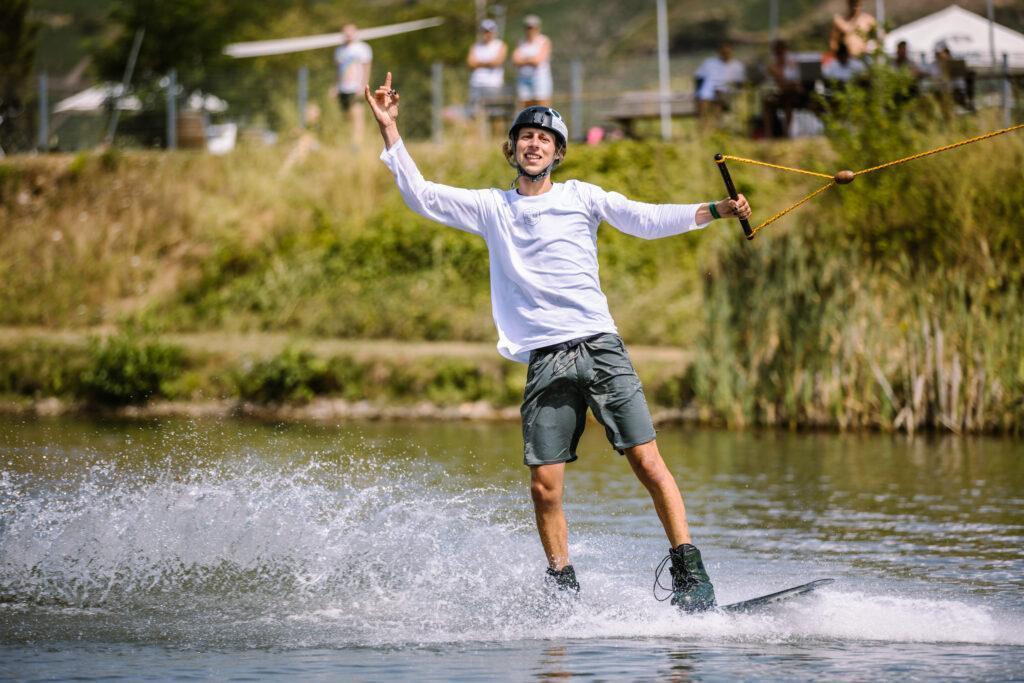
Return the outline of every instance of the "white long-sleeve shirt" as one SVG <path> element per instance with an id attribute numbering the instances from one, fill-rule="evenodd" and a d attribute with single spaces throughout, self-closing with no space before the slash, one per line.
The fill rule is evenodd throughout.
<path id="1" fill-rule="evenodd" d="M 497 349 L 501 355 L 514 361 L 527 362 L 531 350 L 601 332 L 618 333 L 598 276 L 597 229 L 603 219 L 624 233 L 647 239 L 666 237 L 705 227 L 694 222 L 699 205 L 651 204 L 632 201 L 615 192 L 608 192 L 595 185 L 574 180 L 553 184 L 552 190 L 537 196 L 521 196 L 516 190 L 480 189 L 461 189 L 426 181 L 419 171 L 401 139 L 380 155 L 393 174 L 405 203 L 415 212 L 434 221 L 483 237 L 489 250 L 492 312 L 498 335 Z"/>

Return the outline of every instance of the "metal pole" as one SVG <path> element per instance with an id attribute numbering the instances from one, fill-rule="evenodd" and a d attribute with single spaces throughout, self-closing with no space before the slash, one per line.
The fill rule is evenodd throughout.
<path id="1" fill-rule="evenodd" d="M 167 131 L 167 140 L 166 145 L 168 150 L 173 150 L 177 149 L 176 110 L 176 92 L 177 88 L 176 73 L 176 69 L 171 69 L 168 74 L 167 83 L 166 101 L 167 117 L 166 121 Z"/>
<path id="2" fill-rule="evenodd" d="M 48 91 L 48 77 L 46 72 L 41 72 L 39 76 L 39 120 L 37 149 L 41 152 L 46 152 L 49 147 L 49 132 Z"/>
<path id="3" fill-rule="evenodd" d="M 884 0 L 876 0 L 876 18 L 875 16 L 880 32 L 885 20 L 885 4 Z"/>
<path id="4" fill-rule="evenodd" d="M 432 80 L 432 140 L 436 143 L 441 143 L 443 139 L 442 110 L 443 108 L 443 64 L 439 61 L 435 61 L 431 66 Z"/>
<path id="5" fill-rule="evenodd" d="M 772 41 L 778 40 L 779 24 L 779 9 L 778 0 L 771 0 L 769 8 L 769 21 L 770 37 Z"/>
<path id="6" fill-rule="evenodd" d="M 120 113 L 120 109 L 118 105 L 118 101 L 120 97 L 124 97 L 127 93 L 144 35 L 145 30 L 141 28 L 136 31 L 126 68 L 121 85 L 120 93 L 115 93 L 113 100 L 113 110 L 107 133 L 105 139 L 105 144 L 112 144 L 118 124 Z"/>
<path id="7" fill-rule="evenodd" d="M 990 61 L 994 71 L 996 64 L 996 56 L 994 32 L 995 25 L 994 12 L 994 4 L 993 0 L 987 0 L 987 12 L 989 23 L 989 39 Z"/>
<path id="8" fill-rule="evenodd" d="M 1012 102 L 1012 87 L 1009 75 L 1008 53 L 1004 52 L 1002 56 L 1003 83 L 1002 94 L 1004 128 L 1011 126 Z"/>
<path id="9" fill-rule="evenodd" d="M 297 76 L 298 83 L 297 86 L 297 102 L 299 129 L 305 129 L 305 116 L 308 98 L 308 69 L 305 65 L 298 69 Z"/>
<path id="10" fill-rule="evenodd" d="M 578 58 L 572 60 L 571 65 L 571 102 L 570 125 L 570 137 L 574 140 L 579 140 L 583 138 L 583 62 Z"/>
<path id="11" fill-rule="evenodd" d="M 671 106 L 671 96 L 669 74 L 668 32 L 666 4 L 665 0 L 656 0 L 657 17 L 658 63 L 659 77 L 661 133 L 663 140 L 670 140 L 672 133 Z"/>

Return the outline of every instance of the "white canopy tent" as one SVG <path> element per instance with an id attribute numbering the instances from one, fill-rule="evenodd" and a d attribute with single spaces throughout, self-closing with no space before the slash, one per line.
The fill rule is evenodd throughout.
<path id="1" fill-rule="evenodd" d="M 893 30 L 884 37 L 885 52 L 894 53 L 899 42 L 906 40 L 911 54 L 932 53 L 938 44 L 945 43 L 956 58 L 965 60 L 968 65 L 974 67 L 987 67 L 992 65 L 992 55 L 994 51 L 997 65 L 1001 64 L 1003 53 L 1007 54 L 1009 66 L 1013 68 L 1024 68 L 1024 34 L 997 24 L 991 25 L 988 19 L 966 10 L 956 5 L 951 6 Z"/>
<path id="2" fill-rule="evenodd" d="M 333 47 L 343 44 L 345 36 L 340 32 L 300 37 L 247 42 L 229 44 L 224 50 L 224 54 L 237 58 L 245 58 L 283 54 Z M 368 40 L 391 36 L 441 25 L 445 20 L 440 17 L 424 19 L 358 30 L 358 40 Z"/>
<path id="3" fill-rule="evenodd" d="M 114 83 L 107 83 L 92 87 L 68 97 L 57 103 L 53 110 L 54 113 L 73 112 L 93 112 L 100 111 L 109 99 L 114 98 L 118 109 L 125 111 L 141 111 L 142 105 L 138 98 L 133 95 L 121 97 L 122 85 Z"/>

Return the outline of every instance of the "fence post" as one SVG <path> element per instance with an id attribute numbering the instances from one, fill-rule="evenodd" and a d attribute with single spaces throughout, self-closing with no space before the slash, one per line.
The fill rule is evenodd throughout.
<path id="1" fill-rule="evenodd" d="M 166 126 L 167 128 L 167 141 L 166 145 L 168 150 L 173 150 L 177 149 L 176 108 L 176 92 L 177 88 L 176 75 L 176 69 L 172 68 L 169 72 L 167 78 L 166 106 L 167 112 Z"/>
<path id="2" fill-rule="evenodd" d="M 432 77 L 431 81 L 432 85 L 432 141 L 440 144 L 443 140 L 443 131 L 442 112 L 444 100 L 443 97 L 443 64 L 439 61 L 435 61 L 432 65 L 431 69 Z"/>
<path id="3" fill-rule="evenodd" d="M 1002 105 L 1003 111 L 1004 127 L 1009 127 L 1011 124 L 1013 105 L 1012 86 L 1009 75 L 1008 57 L 1008 53 L 1004 52 L 1002 56 L 1002 70 L 1003 74 L 1002 91 Z"/>
<path id="4" fill-rule="evenodd" d="M 297 91 L 298 123 L 300 129 L 305 129 L 305 115 L 308 97 L 308 69 L 305 65 L 298 69 L 297 78 Z"/>
<path id="5" fill-rule="evenodd" d="M 39 74 L 39 111 L 38 115 L 39 119 L 38 132 L 37 149 L 40 153 L 48 151 L 49 145 L 49 126 L 48 95 L 48 77 L 46 71 Z"/>
<path id="6" fill-rule="evenodd" d="M 584 136 L 583 130 L 584 126 L 583 117 L 583 62 L 578 58 L 572 60 L 570 73 L 571 81 L 571 100 L 570 123 L 571 127 L 570 136 L 573 140 L 581 140 Z"/>
<path id="7" fill-rule="evenodd" d="M 657 0 L 656 6 L 657 12 L 657 25 L 658 63 L 659 78 L 661 134 L 664 141 L 671 140 L 672 132 L 670 79 L 669 74 L 668 31 L 666 4 L 665 0 Z"/>

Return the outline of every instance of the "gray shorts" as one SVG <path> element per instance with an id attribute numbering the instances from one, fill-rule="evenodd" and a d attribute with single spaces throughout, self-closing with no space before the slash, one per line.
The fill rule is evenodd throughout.
<path id="1" fill-rule="evenodd" d="M 539 349 L 531 353 L 521 413 L 524 441 L 524 463 L 529 466 L 575 461 L 578 457 L 576 448 L 584 430 L 588 405 L 605 429 L 609 442 L 621 453 L 626 449 L 655 440 L 656 435 L 640 382 L 621 340 L 616 334 L 605 333 L 589 338 L 570 349 L 556 348 Z"/>

